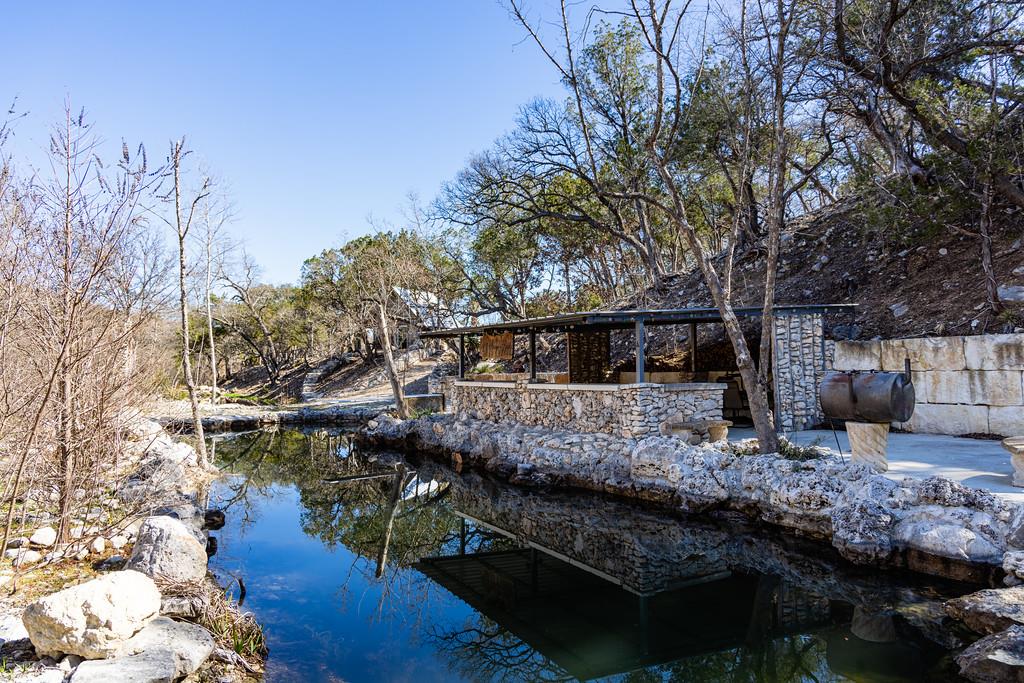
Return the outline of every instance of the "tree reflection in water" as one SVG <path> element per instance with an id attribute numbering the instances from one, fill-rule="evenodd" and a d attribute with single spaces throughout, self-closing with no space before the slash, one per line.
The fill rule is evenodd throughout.
<path id="1" fill-rule="evenodd" d="M 392 452 L 362 452 L 337 432 L 262 431 L 219 440 L 216 449 L 219 466 L 236 474 L 221 490 L 222 503 L 243 527 L 259 523 L 259 500 L 281 487 L 296 487 L 302 531 L 331 551 L 342 546 L 356 558 L 339 578 L 339 609 L 372 593 L 376 600 L 375 621 L 401 623 L 437 653 L 452 674 L 471 681 L 560 681 L 597 678 L 626 682 L 671 681 L 750 683 L 830 682 L 842 680 L 909 681 L 926 672 L 936 676 L 935 657 L 902 643 L 868 644 L 863 652 L 849 649 L 851 604 L 836 608 L 836 602 L 770 576 L 724 573 L 725 578 L 643 596 L 626 590 L 607 577 L 525 546 L 511 535 L 465 514 L 483 514 L 504 500 L 504 524 L 528 511 L 519 493 L 486 482 L 468 486 L 464 477 L 428 464 L 418 467 Z M 308 641 L 294 645 L 308 651 L 312 642 L 319 642 L 325 662 L 342 658 L 334 633 L 317 631 L 317 624 L 308 624 Z M 449 592 L 474 610 L 455 621 L 434 606 L 450 600 Z M 789 601 L 798 605 L 799 616 L 783 615 Z M 904 665 L 880 661 L 891 654 Z M 573 550 L 554 548 L 559 558 Z M 556 512 L 559 502 L 545 499 Z M 353 597 L 350 585 L 363 592 Z"/>

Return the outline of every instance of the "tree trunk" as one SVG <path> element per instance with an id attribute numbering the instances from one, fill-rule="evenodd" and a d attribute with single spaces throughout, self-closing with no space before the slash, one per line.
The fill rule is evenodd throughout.
<path id="1" fill-rule="evenodd" d="M 212 273 L 212 254 L 211 239 L 208 233 L 206 245 L 206 285 L 205 298 L 207 325 L 207 332 L 209 339 L 209 360 L 211 371 L 211 403 L 218 403 L 218 385 L 217 359 L 214 336 L 211 295 Z"/>
<path id="2" fill-rule="evenodd" d="M 187 298 L 186 269 L 186 247 L 187 227 L 182 219 L 180 167 L 182 152 L 182 143 L 175 143 L 172 154 L 175 202 L 175 213 L 178 238 L 180 328 L 182 361 L 182 368 L 190 403 L 199 465 L 204 468 L 208 467 L 205 439 L 191 362 L 190 350 L 189 313 Z"/>
<path id="3" fill-rule="evenodd" d="M 407 419 L 409 415 L 404 399 L 404 392 L 400 377 L 398 375 L 391 347 L 391 342 L 388 321 L 384 305 L 378 302 L 377 309 L 380 344 L 385 363 L 386 371 L 390 382 L 398 413 L 401 418 Z"/>

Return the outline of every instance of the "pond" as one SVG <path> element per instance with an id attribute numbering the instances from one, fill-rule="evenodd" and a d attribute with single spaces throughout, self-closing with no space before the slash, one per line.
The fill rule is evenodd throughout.
<path id="1" fill-rule="evenodd" d="M 265 627 L 269 645 L 267 681 L 756 681 L 957 681 L 952 655 L 961 641 L 942 621 L 941 600 L 968 591 L 967 587 L 860 569 L 839 560 L 828 547 L 750 526 L 735 516 L 712 520 L 683 519 L 596 495 L 526 491 L 428 461 L 354 448 L 344 433 L 277 431 L 218 436 L 210 441 L 220 468 L 232 474 L 214 485 L 211 504 L 224 507 L 228 523 L 219 533 L 211 568 Z"/>

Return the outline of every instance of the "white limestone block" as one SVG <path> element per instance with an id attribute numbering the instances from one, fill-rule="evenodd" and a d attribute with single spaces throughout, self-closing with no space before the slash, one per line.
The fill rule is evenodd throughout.
<path id="1" fill-rule="evenodd" d="M 1024 435 L 1024 406 L 1019 405 L 1015 406 L 994 406 L 989 409 L 989 432 L 1005 436 L 1013 436 Z"/>
<path id="2" fill-rule="evenodd" d="M 964 347 L 967 367 L 971 369 L 990 370 L 1024 370 L 1024 334 L 1000 334 L 998 335 L 978 335 L 965 338 Z"/>
<path id="3" fill-rule="evenodd" d="M 881 343 L 877 341 L 837 341 L 835 345 L 833 368 L 837 370 L 876 370 L 881 369 Z"/>
<path id="4" fill-rule="evenodd" d="M 933 338 L 881 340 L 881 364 L 883 370 L 900 372 L 904 369 L 904 359 L 910 357 L 912 371 L 939 370 L 961 370 L 966 369 L 963 337 L 939 337 Z"/>
<path id="5" fill-rule="evenodd" d="M 912 432 L 925 433 L 958 435 L 974 433 L 989 433 L 989 408 L 985 406 L 940 404 L 918 404 L 910 421 L 904 424 Z"/>
<path id="6" fill-rule="evenodd" d="M 968 370 L 964 371 L 931 371 L 919 373 L 914 376 L 915 389 L 919 401 L 926 403 L 950 403 L 980 405 L 1010 406 L 1024 404 L 1024 391 L 1022 391 L 1022 372 L 1013 370 Z"/>

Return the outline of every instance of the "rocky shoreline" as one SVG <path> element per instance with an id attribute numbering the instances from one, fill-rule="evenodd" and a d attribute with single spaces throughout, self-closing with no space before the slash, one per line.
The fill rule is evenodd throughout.
<path id="1" fill-rule="evenodd" d="M 200 466 L 194 448 L 171 438 L 157 422 L 134 417 L 127 427 L 124 469 L 130 473 L 115 486 L 109 506 L 134 512 L 108 529 L 86 528 L 73 543 L 60 547 L 52 527 L 41 527 L 14 550 L 14 568 L 27 568 L 26 553 L 39 554 L 37 572 L 48 572 L 62 561 L 82 561 L 109 544 L 126 552 L 92 564 L 98 576 L 24 604 L 9 603 L 6 617 L 0 619 L 0 654 L 14 671 L 11 680 L 40 683 L 115 681 L 176 681 L 203 670 L 219 681 L 244 681 L 259 673 L 259 662 L 247 661 L 220 642 L 207 619 L 212 610 L 233 610 L 207 569 L 208 530 L 223 524 L 223 514 L 204 508 L 205 491 L 217 474 L 214 468 Z M 240 620 L 247 617 L 234 613 L 230 618 Z"/>
<path id="2" fill-rule="evenodd" d="M 1024 508 L 942 478 L 891 480 L 862 465 L 854 465 L 838 457 L 789 458 L 775 454 L 762 456 L 741 453 L 724 443 L 693 446 L 673 437 L 626 438 L 603 434 L 583 434 L 442 415 L 403 421 L 381 414 L 358 433 L 365 445 L 397 449 L 450 462 L 457 470 L 476 468 L 523 487 L 598 491 L 688 514 L 729 515 L 740 513 L 749 519 L 831 544 L 845 560 L 863 566 L 907 570 L 983 585 L 1008 587 L 983 590 L 945 604 L 945 613 L 982 637 L 958 656 L 961 674 L 973 681 L 1024 681 L 1024 513 Z"/>
<path id="3" fill-rule="evenodd" d="M 218 409 L 217 414 L 201 416 L 204 432 L 215 433 L 243 431 L 276 427 L 310 425 L 354 428 L 363 426 L 368 421 L 391 408 L 381 405 L 361 405 L 305 406 L 293 409 L 277 408 L 263 408 L 226 405 L 213 407 Z M 176 433 L 191 433 L 194 429 L 191 416 L 171 416 L 154 418 L 164 429 Z"/>

